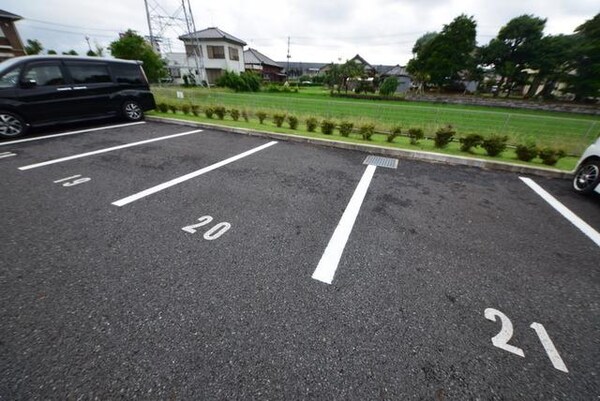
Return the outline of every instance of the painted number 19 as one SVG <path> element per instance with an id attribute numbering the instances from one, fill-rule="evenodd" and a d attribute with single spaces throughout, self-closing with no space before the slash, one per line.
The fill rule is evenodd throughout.
<path id="1" fill-rule="evenodd" d="M 517 355 L 524 357 L 524 352 L 521 348 L 508 344 L 513 334 L 513 326 L 509 318 L 499 310 L 491 308 L 487 308 L 484 312 L 485 317 L 489 320 L 494 321 L 499 318 L 501 325 L 501 329 L 499 333 L 492 338 L 492 344 L 497 347 Z M 539 323 L 534 322 L 530 326 L 536 333 L 554 367 L 559 370 L 568 373 L 567 368 L 543 325 Z"/>

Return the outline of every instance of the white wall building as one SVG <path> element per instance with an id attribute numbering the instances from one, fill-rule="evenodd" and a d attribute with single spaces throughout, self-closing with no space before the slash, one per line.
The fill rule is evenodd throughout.
<path id="1" fill-rule="evenodd" d="M 178 38 L 184 42 L 186 51 L 187 63 L 196 77 L 197 82 L 205 81 L 212 85 L 222 75 L 224 71 L 233 71 L 239 74 L 244 71 L 245 68 L 243 47 L 247 44 L 242 40 L 237 38 L 215 27 L 212 27 L 189 34 L 183 35 Z"/>

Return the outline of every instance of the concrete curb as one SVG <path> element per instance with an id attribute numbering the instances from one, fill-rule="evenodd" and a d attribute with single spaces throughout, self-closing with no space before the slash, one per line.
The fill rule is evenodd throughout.
<path id="1" fill-rule="evenodd" d="M 150 121 L 171 123 L 186 126 L 210 129 L 227 132 L 279 140 L 313 144 L 319 146 L 324 146 L 350 150 L 355 150 L 377 155 L 454 165 L 459 165 L 479 168 L 489 170 L 496 170 L 550 178 L 560 178 L 564 179 L 571 178 L 573 173 L 555 169 L 533 167 L 505 162 L 485 160 L 460 156 L 439 154 L 438 153 L 403 149 L 389 148 L 375 145 L 350 143 L 327 139 L 311 138 L 290 134 L 284 134 L 240 128 L 207 123 L 203 123 L 177 119 L 153 116 L 145 116 Z"/>

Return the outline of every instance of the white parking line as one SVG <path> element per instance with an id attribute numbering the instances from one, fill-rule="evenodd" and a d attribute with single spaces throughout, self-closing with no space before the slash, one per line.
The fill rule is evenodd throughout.
<path id="1" fill-rule="evenodd" d="M 15 153 L 7 152 L 4 152 L 0 153 L 0 159 L 10 157 L 16 156 L 16 154 Z"/>
<path id="2" fill-rule="evenodd" d="M 142 122 L 137 122 L 107 126 L 88 129 L 67 132 L 63 133 L 44 136 L 11 141 L 7 142 L 0 142 L 0 146 L 4 146 L 21 143 L 40 140 L 77 134 L 109 129 L 125 127 L 142 124 L 146 124 L 143 120 Z"/>
<path id="3" fill-rule="evenodd" d="M 219 162 L 204 168 L 158 185 L 114 202 L 112 204 L 120 207 L 133 202 L 147 196 L 201 175 L 221 167 L 238 160 L 276 144 L 278 141 L 272 141 L 265 144 Z"/>
<path id="4" fill-rule="evenodd" d="M 529 178 L 523 177 L 519 177 L 520 179 L 562 215 L 586 235 L 600 247 L 600 235 L 597 231 L 576 215 L 565 206 L 536 183 Z"/>
<path id="5" fill-rule="evenodd" d="M 329 284 L 331 284 L 346 244 L 370 184 L 376 169 L 375 165 L 368 165 L 345 210 L 317 266 L 311 278 Z"/>
<path id="6" fill-rule="evenodd" d="M 202 132 L 202 130 L 195 130 L 187 132 L 165 136 L 142 141 L 131 143 L 98 150 L 75 155 L 61 158 L 38 163 L 21 167 L 18 169 L 23 171 L 32 169 L 53 164 L 71 160 L 90 156 L 110 152 L 116 150 L 122 149 L 145 144 L 174 138 L 178 137 L 192 134 Z"/>

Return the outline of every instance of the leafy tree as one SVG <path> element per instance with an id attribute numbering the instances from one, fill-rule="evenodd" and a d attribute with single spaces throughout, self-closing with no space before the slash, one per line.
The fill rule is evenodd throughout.
<path id="1" fill-rule="evenodd" d="M 535 97 L 539 87 L 543 82 L 543 88 L 540 94 L 544 99 L 552 99 L 552 94 L 558 83 L 567 78 L 570 68 L 570 62 L 575 57 L 574 50 L 576 47 L 576 39 L 574 35 L 550 35 L 542 38 L 540 42 L 540 47 L 536 58 L 531 61 L 531 67 L 537 71 L 534 77 L 526 97 Z"/>
<path id="2" fill-rule="evenodd" d="M 398 87 L 398 82 L 397 78 L 393 77 L 387 77 L 383 82 L 381 85 L 379 90 L 381 95 L 388 96 L 386 95 L 391 95 L 395 92 L 397 87 Z"/>
<path id="3" fill-rule="evenodd" d="M 324 83 L 328 85 L 330 90 L 332 94 L 335 86 L 339 84 L 341 73 L 339 65 L 332 63 L 326 71 L 325 74 Z M 340 87 L 338 86 L 338 92 L 340 91 Z"/>
<path id="4" fill-rule="evenodd" d="M 43 50 L 44 49 L 41 43 L 41 42 L 36 39 L 30 40 L 32 39 L 27 39 L 27 45 L 25 46 L 25 50 L 26 54 L 31 55 L 35 55 L 40 54 Z"/>
<path id="5" fill-rule="evenodd" d="M 58 53 L 55 50 L 51 49 L 47 51 L 47 54 L 50 55 L 55 55 Z"/>
<path id="6" fill-rule="evenodd" d="M 505 26 L 501 28 L 496 38 L 482 49 L 482 60 L 485 65 L 493 66 L 495 70 L 501 77 L 499 84 L 501 88 L 504 84 L 508 89 L 507 98 L 516 85 L 525 83 L 527 78 L 525 70 L 534 68 L 540 53 L 542 36 L 546 20 L 530 15 L 522 15 L 509 21 Z"/>
<path id="7" fill-rule="evenodd" d="M 344 88 L 346 94 L 348 90 L 348 83 L 350 79 L 364 76 L 365 72 L 362 65 L 351 60 L 347 60 L 345 63 L 340 66 L 340 75 L 339 79 L 340 79 L 339 85 Z"/>
<path id="8" fill-rule="evenodd" d="M 119 39 L 112 42 L 109 46 L 112 55 L 117 58 L 132 60 L 139 60 L 143 62 L 143 67 L 150 82 L 156 82 L 162 77 L 166 75 L 165 67 L 165 63 L 150 44 L 141 36 L 132 30 L 127 30 L 125 33 L 121 34 Z"/>
<path id="9" fill-rule="evenodd" d="M 87 50 L 89 51 L 85 54 L 88 56 L 92 57 L 96 57 L 98 55 L 92 50 Z"/>
<path id="10" fill-rule="evenodd" d="M 583 101 L 590 97 L 595 98 L 599 97 L 600 85 L 600 13 L 593 18 L 587 21 L 576 29 L 574 56 L 570 66 L 576 73 L 567 75 L 568 90 L 575 95 L 575 101 Z"/>
<path id="11" fill-rule="evenodd" d="M 415 57 L 408 62 L 408 70 L 413 74 L 418 74 L 423 78 L 427 77 L 431 82 L 439 86 L 447 85 L 459 79 L 464 72 L 476 69 L 475 53 L 476 47 L 476 23 L 473 17 L 462 14 L 454 19 L 450 24 L 444 26 L 440 34 L 428 33 L 418 39 L 413 48 Z"/>
<path id="12" fill-rule="evenodd" d="M 62 52 L 63 55 L 71 55 L 76 56 L 79 54 L 74 50 L 72 49 L 67 52 Z"/>

